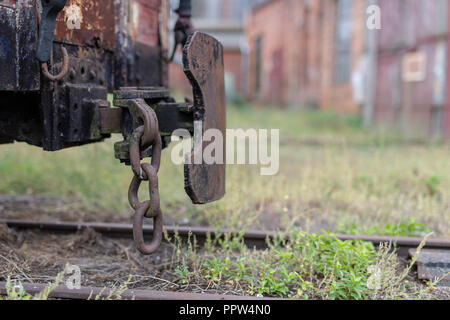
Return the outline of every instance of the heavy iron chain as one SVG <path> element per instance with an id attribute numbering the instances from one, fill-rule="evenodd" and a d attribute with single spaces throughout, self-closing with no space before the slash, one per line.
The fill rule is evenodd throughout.
<path id="1" fill-rule="evenodd" d="M 131 206 L 135 211 L 133 226 L 133 232 L 134 238 L 138 251 L 145 255 L 151 254 L 155 252 L 162 242 L 163 228 L 163 214 L 160 205 L 160 199 L 158 183 L 158 174 L 160 166 L 162 147 L 162 140 L 159 131 L 159 126 L 157 116 L 153 109 L 147 106 L 145 114 L 147 115 L 140 120 L 144 123 L 133 131 L 130 141 L 130 156 L 131 164 L 134 176 L 130 185 L 128 195 L 129 201 Z M 153 238 L 150 244 L 146 244 L 144 240 L 143 229 L 143 225 L 144 217 L 149 218 L 153 218 L 154 225 L 153 234 Z M 141 202 L 138 197 L 139 187 L 143 181 L 149 181 L 149 192 L 150 200 Z M 151 163 L 141 163 L 141 151 L 150 147 L 152 148 L 152 158 Z M 137 99 L 133 102 L 140 105 L 142 101 Z"/>

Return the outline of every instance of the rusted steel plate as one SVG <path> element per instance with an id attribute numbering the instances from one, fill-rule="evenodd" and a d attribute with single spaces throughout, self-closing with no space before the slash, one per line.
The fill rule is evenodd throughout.
<path id="1" fill-rule="evenodd" d="M 100 123 L 101 133 L 104 134 L 121 133 L 123 124 L 123 112 L 122 108 L 113 108 L 106 106 L 99 109 L 100 115 Z"/>
<path id="2" fill-rule="evenodd" d="M 159 28 L 159 16 L 160 0 L 142 0 L 138 1 L 136 0 L 131 2 L 132 4 L 132 11 L 130 14 L 132 18 L 131 20 L 130 33 L 131 38 L 136 41 L 149 46 L 158 46 Z"/>
<path id="3" fill-rule="evenodd" d="M 122 300 L 195 300 L 274 300 L 269 298 L 261 298 L 213 294 L 197 293 L 171 292 L 144 290 L 126 290 L 120 295 Z M 90 287 L 83 287 L 79 289 L 70 289 L 65 286 L 59 286 L 50 293 L 49 298 L 77 300 L 94 300 L 97 298 L 107 298 L 110 294 L 115 292 L 110 289 Z M 35 295 L 46 289 L 47 285 L 41 284 L 33 284 L 26 283 L 22 284 L 25 292 L 31 295 Z M 6 282 L 0 282 L 0 295 L 6 295 Z"/>
<path id="4" fill-rule="evenodd" d="M 115 39 L 115 25 L 114 0 L 68 0 L 66 5 L 62 12 L 58 15 L 55 33 L 55 40 L 73 44 L 85 44 L 110 49 L 114 49 Z"/>
<path id="5" fill-rule="evenodd" d="M 8 137 L 4 136 L 2 136 L 0 134 L 0 144 L 6 144 L 14 142 L 12 141 L 14 140 Z"/>
<path id="6" fill-rule="evenodd" d="M 36 47 L 38 36 L 38 30 L 36 12 L 34 5 L 34 1 L 29 0 L 26 2 L 23 1 L 17 17 L 17 23 L 18 59 L 18 90 L 24 91 L 39 90 L 40 88 L 40 66 L 35 57 Z"/>
<path id="7" fill-rule="evenodd" d="M 0 90 L 15 90 L 17 83 L 17 79 L 16 66 L 14 62 L 16 57 L 17 45 L 16 41 L 15 12 L 14 10 L 6 7 L 0 7 L 0 31 L 1 29 L 0 38 Z"/>
<path id="8" fill-rule="evenodd" d="M 185 164 L 185 188 L 188 195 L 195 204 L 202 204 L 212 202 L 221 199 L 225 193 L 226 125 L 226 113 L 224 77 L 223 47 L 219 41 L 204 33 L 196 32 L 188 40 L 183 52 L 184 71 L 190 81 L 193 88 L 194 104 L 194 121 L 202 121 L 203 134 L 209 129 L 217 129 L 222 133 L 223 141 L 223 162 L 209 165 L 202 160 L 202 164 L 195 164 L 195 159 L 203 159 L 203 151 L 211 142 L 194 140 L 194 146 L 189 158 L 191 163 Z"/>
<path id="9" fill-rule="evenodd" d="M 0 90 L 11 91 L 25 91 L 38 90 L 40 86 L 40 74 L 39 65 L 34 57 L 37 35 L 36 15 L 35 9 L 32 5 L 33 1 L 22 1 L 19 11 L 5 6 L 0 6 Z"/>
<path id="10" fill-rule="evenodd" d="M 423 249 L 420 253 L 416 263 L 417 264 L 418 278 L 421 280 L 425 280 L 434 281 L 437 279 L 441 280 L 438 285 L 443 286 L 450 286 L 450 251 L 446 250 L 437 250 Z M 416 250 L 412 249 L 409 252 L 411 257 L 414 257 L 416 254 Z"/>
<path id="11" fill-rule="evenodd" d="M 159 34 L 159 12 L 161 4 L 161 0 L 130 0 L 114 5 L 114 0 L 68 0 L 64 9 L 57 19 L 55 38 L 57 40 L 75 44 L 86 44 L 109 49 L 114 49 L 115 41 L 115 25 L 119 24 L 120 28 L 120 32 L 125 33 L 133 41 L 138 42 L 153 47 L 158 46 Z"/>
<path id="12" fill-rule="evenodd" d="M 116 30 L 115 39 L 115 84 L 116 88 L 127 86 L 167 86 L 167 62 L 162 58 L 167 55 L 164 48 L 159 45 L 159 41 L 163 42 L 159 34 L 159 14 L 161 10 L 161 0 L 136 0 L 134 1 L 115 1 Z M 167 24 L 168 20 L 162 20 L 161 25 Z"/>
<path id="13" fill-rule="evenodd" d="M 143 99 L 147 100 L 168 98 L 170 95 L 170 91 L 162 87 L 124 87 L 119 90 L 114 91 L 114 104 L 117 106 L 128 107 L 130 102 L 127 100 L 134 99 Z"/>
<path id="14" fill-rule="evenodd" d="M 6 0 L 2 1 L 0 0 L 0 6 L 2 6 L 13 7 L 16 2 L 16 0 Z"/>
<path id="15" fill-rule="evenodd" d="M 133 2 L 136 2 L 148 8 L 155 9 L 159 9 L 161 5 L 162 1 L 163 0 L 133 0 Z"/>

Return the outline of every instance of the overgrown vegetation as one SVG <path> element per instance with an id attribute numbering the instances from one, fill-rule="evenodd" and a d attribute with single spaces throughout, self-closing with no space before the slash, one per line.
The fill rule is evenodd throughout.
<path id="1" fill-rule="evenodd" d="M 175 166 L 169 161 L 171 149 L 164 151 L 159 181 L 163 212 L 177 222 L 193 225 L 208 225 L 215 228 L 278 230 L 291 230 L 291 242 L 280 237 L 264 251 L 249 250 L 242 243 L 242 238 L 226 236 L 224 240 L 208 242 L 206 248 L 200 248 L 193 240 L 188 249 L 183 249 L 177 238 L 171 239 L 175 250 L 171 266 L 175 271 L 180 285 L 200 285 L 204 288 L 226 288 L 233 293 L 313 299 L 398 299 L 429 298 L 432 287 L 420 286 L 408 276 L 409 267 L 403 264 L 385 246 L 378 251 L 369 244 L 356 241 L 343 243 L 331 233 L 407 236 L 423 237 L 431 231 L 437 236 L 450 237 L 450 147 L 442 142 L 407 141 L 397 134 L 376 133 L 363 130 L 357 117 L 341 116 L 328 112 L 263 109 L 242 106 L 228 108 L 228 124 L 230 128 L 255 128 L 280 129 L 280 173 L 270 177 L 259 176 L 259 166 L 227 166 L 227 195 L 223 200 L 203 206 L 192 205 L 184 191 L 182 166 Z M 114 159 L 113 143 L 121 138 L 115 135 L 111 141 L 54 153 L 45 153 L 36 148 L 19 143 L 0 146 L 0 192 L 11 194 L 47 194 L 63 196 L 68 199 L 68 207 L 75 203 L 95 212 L 114 212 L 98 216 L 109 222 L 129 222 L 127 190 L 132 175 L 131 170 Z"/>
<path id="2" fill-rule="evenodd" d="M 342 241 L 331 234 L 309 234 L 293 231 L 288 237 L 280 236 L 270 243 L 268 249 L 263 251 L 248 249 L 242 242 L 242 237 L 225 236 L 225 240 L 208 241 L 206 246 L 201 249 L 191 244 L 188 250 L 183 250 L 179 237 L 172 238 L 172 244 L 176 250 L 176 258 L 172 261 L 181 284 L 193 283 L 216 288 L 227 288 L 232 292 L 242 292 L 249 295 L 286 297 L 296 299 L 329 299 L 334 300 L 350 299 L 354 300 L 367 299 L 426 299 L 432 297 L 433 283 L 426 287 L 420 286 L 413 280 L 407 277 L 415 259 L 407 266 L 402 266 L 388 244 L 384 245 L 377 252 L 371 243 L 359 241 Z"/>
<path id="3" fill-rule="evenodd" d="M 6 290 L 6 294 L 4 297 L 0 296 L 0 300 L 48 300 L 51 293 L 59 286 L 61 282 L 64 277 L 65 271 L 63 271 L 56 276 L 55 281 L 50 283 L 39 293 L 34 296 L 31 295 L 26 292 L 22 284 L 8 277 L 5 288 Z"/>
<path id="4" fill-rule="evenodd" d="M 57 287 L 61 285 L 65 275 L 66 271 L 64 270 L 56 276 L 54 281 L 50 283 L 40 292 L 34 296 L 27 293 L 20 281 L 12 280 L 8 277 L 5 287 L 6 295 L 0 297 L 0 301 L 3 300 L 48 300 L 51 294 Z M 96 295 L 91 294 L 88 300 L 122 300 L 122 295 L 127 289 L 128 291 L 128 286 L 133 277 L 130 275 L 127 281 L 117 286 L 110 288 L 111 289 L 104 288 Z"/>
<path id="5" fill-rule="evenodd" d="M 431 233 L 432 230 L 428 228 L 422 223 L 417 223 L 415 218 L 411 218 L 409 221 L 395 224 L 388 222 L 383 226 L 380 227 L 376 226 L 371 227 L 359 226 L 355 223 L 347 224 L 345 222 L 338 224 L 338 231 L 343 234 L 362 235 L 392 236 L 411 237 L 422 237 L 427 234 Z"/>
<path id="6" fill-rule="evenodd" d="M 279 128 L 281 141 L 280 154 L 280 170 L 277 176 L 259 176 L 259 166 L 232 165 L 227 167 L 227 195 L 223 200 L 204 206 L 192 205 L 184 191 L 182 166 L 176 166 L 169 161 L 171 149 L 165 150 L 160 175 L 160 185 L 163 210 L 174 219 L 192 224 L 206 224 L 230 228 L 286 229 L 294 225 L 308 232 L 330 231 L 334 232 L 343 231 L 352 232 L 352 225 L 359 227 L 356 231 L 377 234 L 421 234 L 421 230 L 406 230 L 411 219 L 419 228 L 423 225 L 434 231 L 436 236 L 450 236 L 450 149 L 448 144 L 407 142 L 396 135 L 377 134 L 363 130 L 357 117 L 336 115 L 330 112 L 302 111 L 271 109 L 254 109 L 247 106 L 242 108 L 231 107 L 228 111 L 228 127 L 233 128 Z M 124 212 L 112 215 L 113 221 L 129 221 L 127 191 L 132 171 L 113 158 L 113 143 L 121 138 L 115 135 L 112 141 L 53 153 L 46 153 L 36 148 L 19 143 L 0 146 L 0 192 L 12 194 L 55 194 L 81 200 L 84 206 L 94 211 Z"/>

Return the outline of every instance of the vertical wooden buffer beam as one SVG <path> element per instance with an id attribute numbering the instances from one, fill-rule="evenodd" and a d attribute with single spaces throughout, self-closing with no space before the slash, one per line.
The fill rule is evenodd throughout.
<path id="1" fill-rule="evenodd" d="M 225 172 L 226 150 L 226 113 L 224 79 L 223 47 L 214 37 L 196 31 L 188 40 L 184 48 L 183 56 L 184 72 L 189 79 L 193 88 L 194 106 L 194 121 L 202 121 L 202 137 L 208 129 L 218 129 L 222 134 L 223 140 L 222 163 L 206 164 L 203 158 L 203 151 L 212 142 L 195 139 L 198 132 L 194 134 L 194 144 L 192 152 L 189 156 L 190 164 L 185 164 L 185 188 L 188 195 L 195 204 L 202 204 L 211 202 L 221 199 L 225 193 Z M 194 125 L 194 129 L 198 131 L 198 126 Z M 200 158 L 202 163 L 197 163 Z"/>

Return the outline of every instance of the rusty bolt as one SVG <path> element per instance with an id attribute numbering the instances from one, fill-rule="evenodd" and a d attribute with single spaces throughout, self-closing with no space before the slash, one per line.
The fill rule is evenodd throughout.
<path id="1" fill-rule="evenodd" d="M 74 69 L 72 67 L 69 72 L 69 76 L 71 80 L 74 80 L 75 79 L 76 73 Z"/>
<path id="2" fill-rule="evenodd" d="M 101 43 L 102 41 L 100 37 L 94 37 L 93 40 L 94 45 L 96 48 L 100 48 L 101 47 Z"/>

